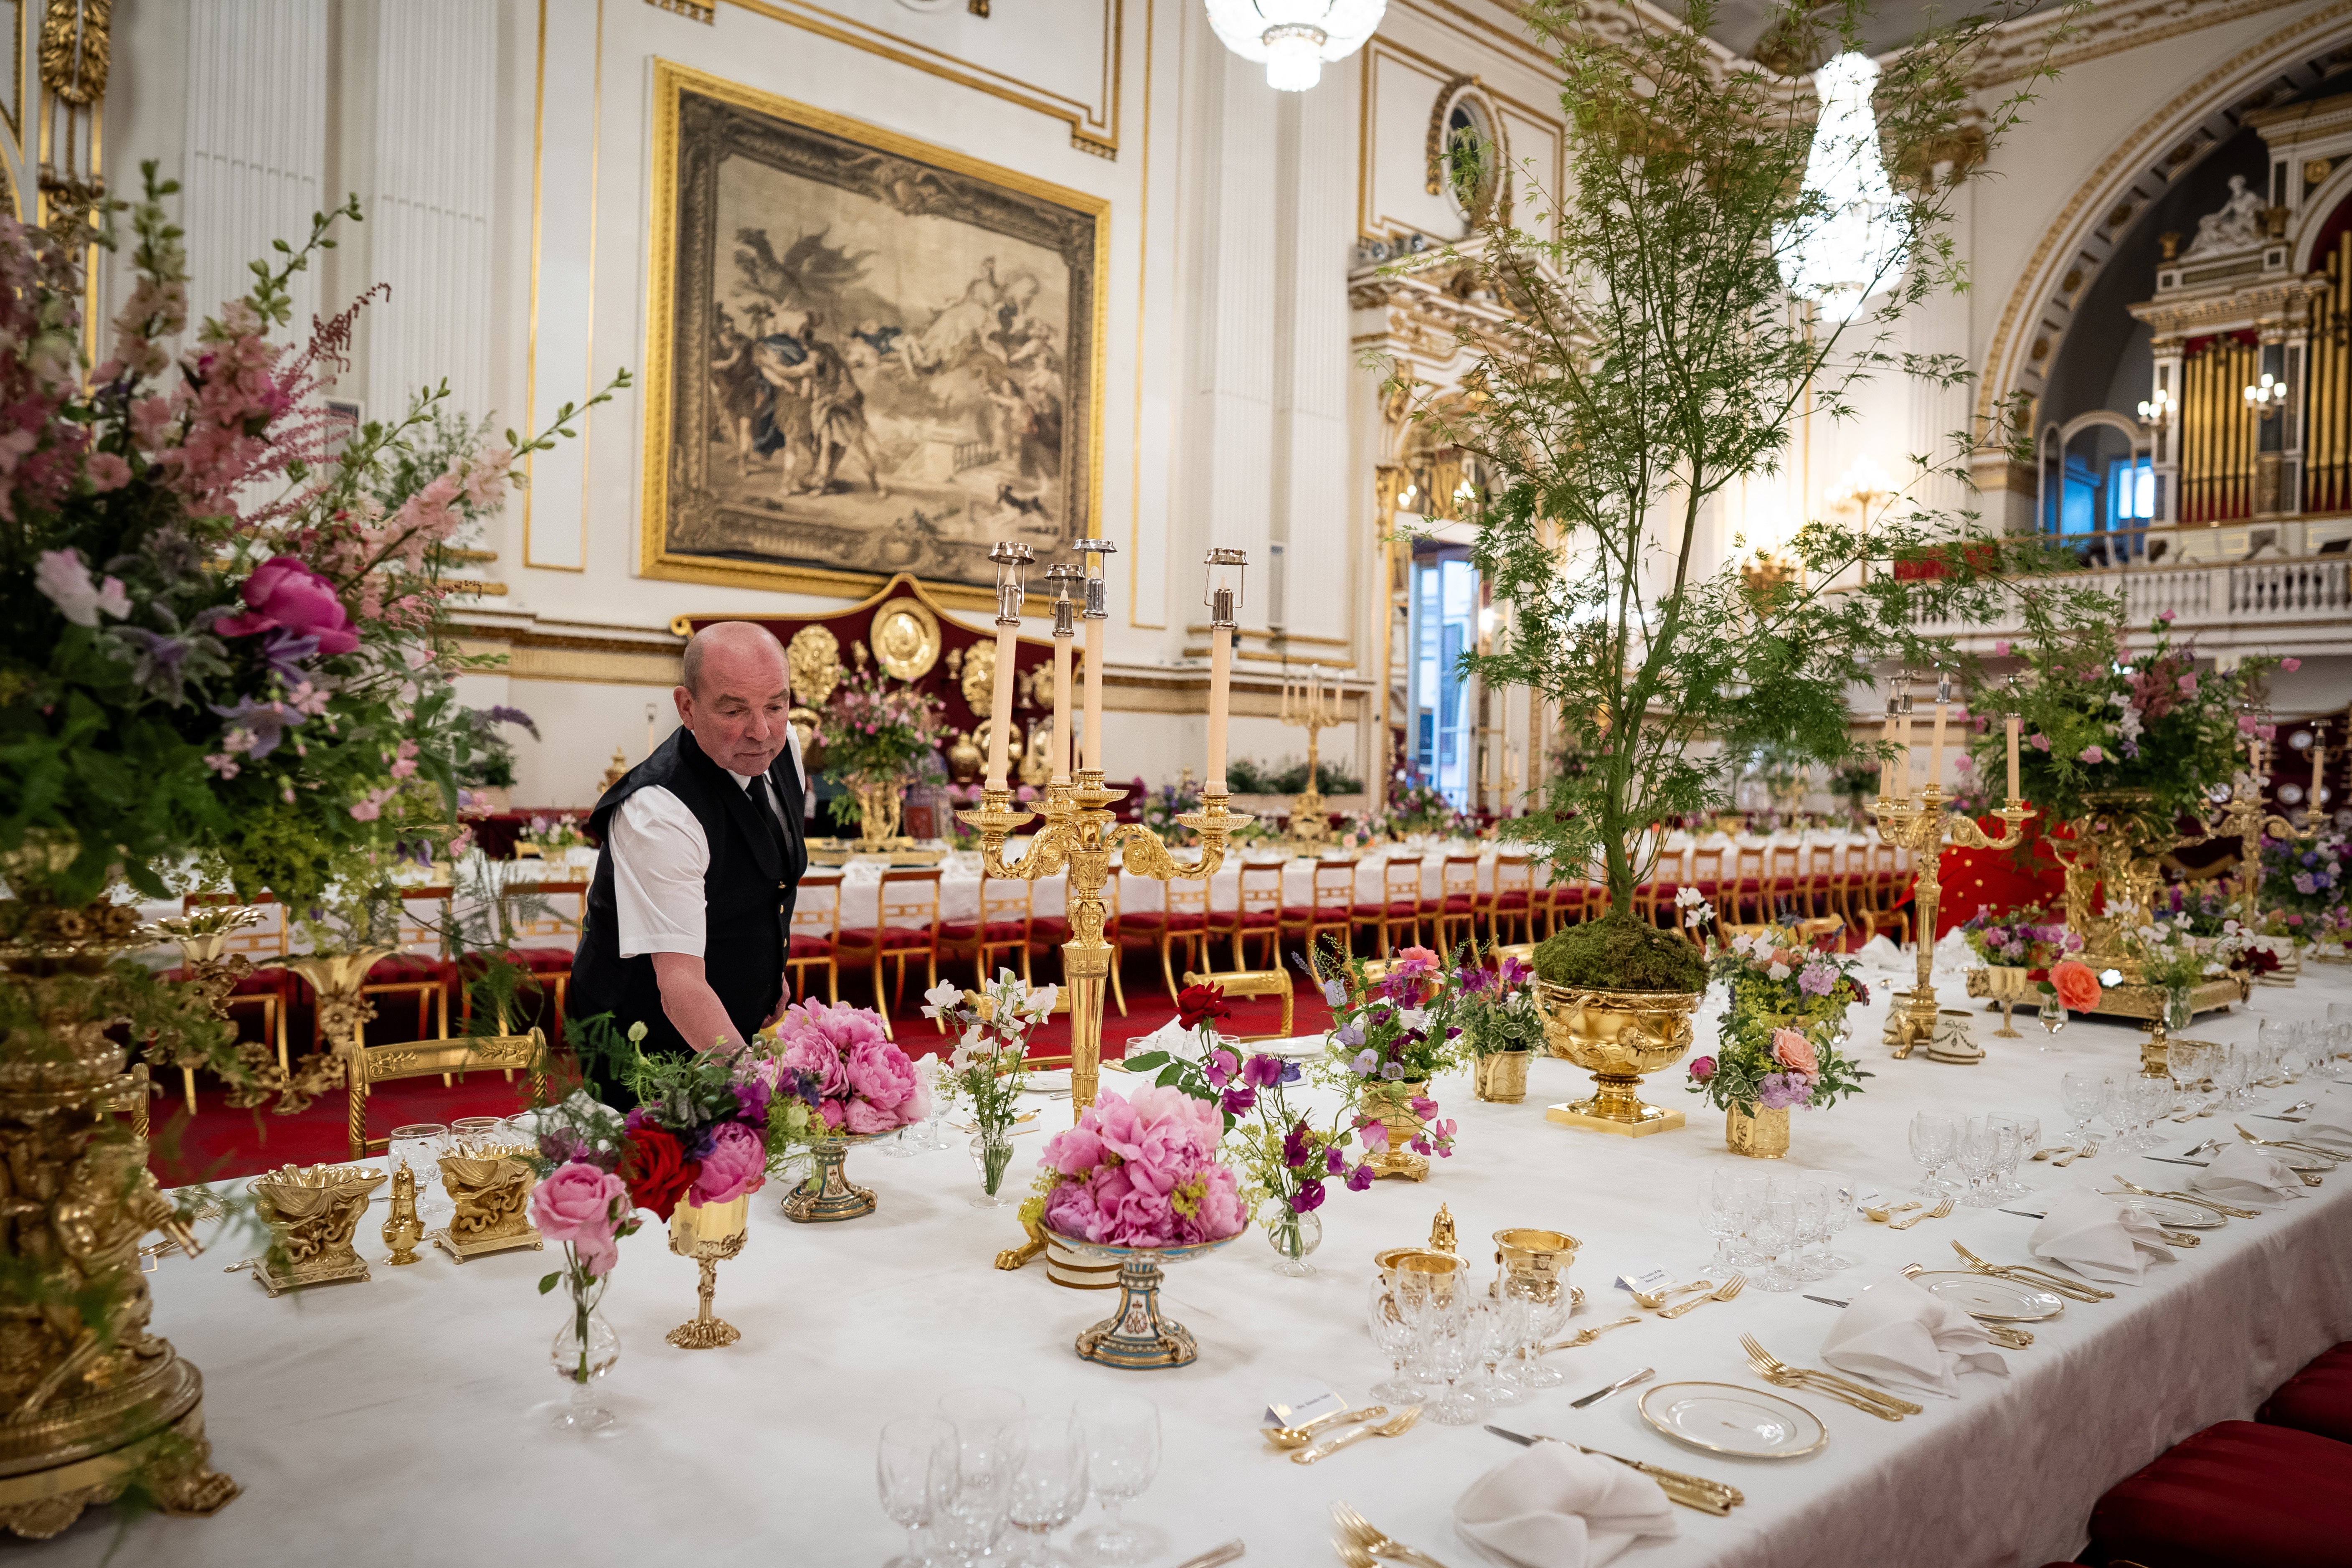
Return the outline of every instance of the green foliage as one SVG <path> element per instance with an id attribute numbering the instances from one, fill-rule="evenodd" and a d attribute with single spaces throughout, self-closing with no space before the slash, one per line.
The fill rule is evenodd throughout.
<path id="1" fill-rule="evenodd" d="M 1229 759 L 1227 766 L 1228 789 L 1235 795 L 1298 795 L 1307 790 L 1309 768 L 1303 759 L 1286 758 L 1272 765 L 1245 757 Z M 1362 778 L 1352 773 L 1344 764 L 1319 759 L 1315 772 L 1318 792 L 1328 795 L 1360 793 L 1364 787 Z"/>
<path id="2" fill-rule="evenodd" d="M 1596 920 L 1567 927 L 1536 946 L 1535 965 L 1538 977 L 1552 984 L 1590 988 L 1689 993 L 1705 990 L 1707 973 L 1706 959 L 1701 950 L 1684 939 L 1631 915 L 1612 913 Z"/>
<path id="3" fill-rule="evenodd" d="M 1685 31 L 1623 7 L 1621 26 L 1595 26 L 1581 0 L 1538 0 L 1525 14 L 1557 50 L 1572 134 L 1567 189 L 1529 193 L 1528 226 L 1490 226 L 1475 257 L 1441 251 L 1436 262 L 1472 267 L 1517 315 L 1507 332 L 1460 338 L 1476 362 L 1468 395 L 1444 401 L 1421 391 L 1414 414 L 1433 441 L 1464 448 L 1478 475 L 1475 561 L 1508 612 L 1486 654 L 1465 654 L 1463 667 L 1496 687 L 1529 686 L 1552 702 L 1588 772 L 1550 779 L 1541 810 L 1502 825 L 1507 836 L 1549 845 L 1555 865 L 1582 866 L 1598 854 L 1613 909 L 1628 914 L 1641 873 L 1633 848 L 1646 826 L 1723 807 L 1736 759 L 1771 741 L 1802 762 L 1834 763 L 1850 755 L 1847 692 L 1874 682 L 1879 659 L 1950 666 L 1952 653 L 1914 629 L 1918 616 L 1985 619 L 2006 593 L 2005 575 L 2070 563 L 2037 541 L 1987 534 L 1973 513 L 1942 517 L 1901 499 L 1853 521 L 1808 521 L 1778 553 L 1790 572 L 1744 578 L 1736 561 L 1704 575 L 1696 563 L 1701 533 L 1727 486 L 1778 468 L 1805 410 L 1847 418 L 1861 384 L 1888 372 L 1949 387 L 1970 378 L 1964 357 L 1905 353 L 1900 318 L 1924 298 L 1963 282 L 1948 232 L 1952 183 L 1916 177 L 1897 203 L 1911 259 L 1907 273 L 1876 279 L 1877 307 L 1847 322 L 1792 305 L 1781 281 L 1781 257 L 1831 213 L 1805 183 L 1813 100 L 1761 68 L 1729 68 L 1704 33 L 1717 8 L 1690 6 Z M 1889 163 L 1922 171 L 1959 137 L 1974 64 L 2006 7 L 1931 31 L 1886 67 L 1875 98 Z M 1915 458 L 1913 484 L 1937 474 L 1967 482 L 1967 459 L 1982 443 L 1959 431 L 1948 458 Z M 1857 0 L 1808 20 L 1853 47 L 1868 13 Z M 2031 94 L 1993 103 L 1981 126 L 1989 146 L 2000 142 Z M 1927 554 L 1944 562 L 1944 575 L 1899 580 L 1874 564 Z"/>

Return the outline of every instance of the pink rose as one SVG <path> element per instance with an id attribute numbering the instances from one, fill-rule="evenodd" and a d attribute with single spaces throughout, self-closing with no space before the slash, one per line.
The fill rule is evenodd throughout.
<path id="1" fill-rule="evenodd" d="M 749 1126 L 737 1121 L 720 1124 L 714 1131 L 709 1150 L 703 1157 L 691 1194 L 697 1205 L 712 1205 L 732 1202 L 736 1198 L 758 1191 L 764 1184 L 765 1148 L 760 1135 Z"/>
<path id="2" fill-rule="evenodd" d="M 851 1089 L 878 1110 L 894 1112 L 913 1098 L 919 1081 L 905 1054 L 887 1038 L 858 1041 L 847 1053 L 846 1070 Z"/>
<path id="3" fill-rule="evenodd" d="M 1691 1060 L 1687 1070 L 1690 1077 L 1700 1083 L 1706 1083 L 1715 1076 L 1717 1069 L 1715 1058 L 1710 1056 L 1704 1056 Z"/>
<path id="4" fill-rule="evenodd" d="M 2005 658 L 2010 656 L 2011 646 L 2010 641 L 2003 639 L 1995 642 L 1991 647 L 1995 657 Z"/>
<path id="5" fill-rule="evenodd" d="M 530 1202 L 532 1224 L 547 1240 L 572 1243 L 591 1277 L 602 1278 L 617 1261 L 615 1206 L 626 1215 L 629 1206 L 626 1184 L 618 1177 L 587 1163 L 575 1161 L 560 1166 L 534 1188 Z"/>
<path id="6" fill-rule="evenodd" d="M 215 628 L 223 637 L 247 636 L 280 627 L 297 636 L 316 637 L 321 654 L 349 653 L 358 647 L 358 637 L 349 629 L 349 618 L 331 583 L 300 560 L 280 555 L 263 563 L 245 583 L 240 593 L 249 611 L 216 621 Z"/>
<path id="7" fill-rule="evenodd" d="M 1770 1038 L 1774 1058 L 1784 1067 L 1812 1077 L 1818 1073 L 1818 1059 L 1814 1045 L 1805 1035 L 1794 1029 L 1784 1028 L 1774 1031 Z"/>
<path id="8" fill-rule="evenodd" d="M 2302 662 L 2299 658 L 2289 657 L 2282 659 L 2280 668 L 2286 672 L 2294 672 L 2300 669 Z"/>

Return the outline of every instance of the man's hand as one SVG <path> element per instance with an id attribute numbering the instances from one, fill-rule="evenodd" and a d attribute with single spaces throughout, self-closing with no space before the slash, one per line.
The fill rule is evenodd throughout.
<path id="1" fill-rule="evenodd" d="M 651 955 L 665 1014 L 684 1039 L 697 1051 L 716 1049 L 731 1052 L 741 1051 L 744 1044 L 728 1013 L 707 981 L 704 959 L 698 955 L 656 952 Z"/>

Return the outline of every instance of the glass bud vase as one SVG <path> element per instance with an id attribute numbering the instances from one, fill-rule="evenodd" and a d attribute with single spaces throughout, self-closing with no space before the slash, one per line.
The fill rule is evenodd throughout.
<path id="1" fill-rule="evenodd" d="M 2189 1027 L 2193 1018 L 2192 988 L 2185 985 L 2166 987 L 2164 1004 L 2164 1022 L 2168 1031 L 2182 1030 Z"/>
<path id="2" fill-rule="evenodd" d="M 1261 1202 L 1255 1218 L 1277 1254 L 1276 1272 L 1299 1278 L 1316 1271 L 1306 1260 L 1321 1241 L 1322 1225 L 1317 1214 L 1295 1212 L 1286 1198 L 1275 1197 Z"/>
<path id="3" fill-rule="evenodd" d="M 616 1363 L 620 1351 L 619 1336 L 597 1308 L 610 1276 L 597 1279 L 568 1303 L 568 1310 L 551 1344 L 550 1358 L 554 1371 L 568 1385 L 568 1397 L 538 1407 L 552 1429 L 562 1433 L 591 1434 L 609 1431 L 619 1424 L 616 1415 L 598 1403 L 595 1383 Z"/>
<path id="4" fill-rule="evenodd" d="M 2067 1011 L 2053 990 L 2043 994 L 2041 999 L 2038 1015 L 2039 1020 L 2045 1031 L 2053 1035 L 2064 1028 L 2068 1020 Z"/>
<path id="5" fill-rule="evenodd" d="M 982 1181 L 982 1192 L 971 1195 L 968 1201 L 973 1207 L 990 1208 L 1005 1205 L 1013 1200 L 1001 1191 L 1012 1156 L 1012 1141 L 1009 1129 L 995 1129 L 983 1131 L 971 1140 L 970 1150 Z"/>

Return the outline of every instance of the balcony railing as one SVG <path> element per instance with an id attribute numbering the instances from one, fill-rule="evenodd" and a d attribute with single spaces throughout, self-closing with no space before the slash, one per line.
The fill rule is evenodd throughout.
<path id="1" fill-rule="evenodd" d="M 2301 653 L 2352 652 L 2352 560 L 2332 556 L 2270 561 L 2090 569 L 2057 580 L 2124 597 L 2127 624 L 2138 628 L 2168 610 L 2177 632 L 2199 632 L 2200 645 L 2209 649 L 2273 647 Z M 1990 625 L 1921 617 L 1919 630 L 1956 637 L 1971 646 L 2015 636 L 2022 628 L 2017 616 L 2008 616 Z"/>

